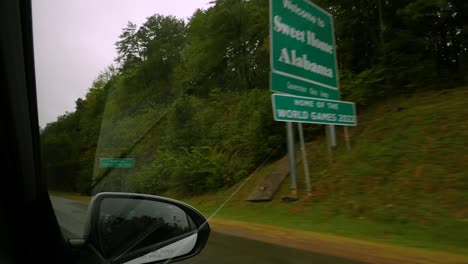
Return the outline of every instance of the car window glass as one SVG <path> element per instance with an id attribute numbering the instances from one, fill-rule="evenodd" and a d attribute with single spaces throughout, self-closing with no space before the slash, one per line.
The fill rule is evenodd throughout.
<path id="1" fill-rule="evenodd" d="M 42 173 L 45 177 L 56 216 L 66 238 L 82 238 L 89 201 L 100 192 L 118 192 L 157 195 L 184 201 L 198 209 L 208 218 L 215 231 L 204 252 L 193 263 L 229 262 L 262 263 L 386 263 L 390 257 L 397 263 L 415 263 L 423 259 L 433 263 L 467 263 L 468 227 L 467 122 L 468 46 L 468 6 L 465 0 L 332 0 L 174 0 L 168 1 L 132 0 L 40 0 L 32 3 Z M 105 241 L 109 252 L 124 250 L 127 227 L 116 225 L 120 220 L 131 224 L 136 231 L 143 222 L 164 222 L 175 233 L 193 229 L 190 220 L 182 217 L 160 219 L 158 212 L 166 210 L 164 206 L 141 215 L 122 202 L 103 204 L 102 230 L 119 233 L 122 239 Z M 146 212 L 145 203 L 131 205 Z M 156 230 L 161 242 L 166 238 Z"/>

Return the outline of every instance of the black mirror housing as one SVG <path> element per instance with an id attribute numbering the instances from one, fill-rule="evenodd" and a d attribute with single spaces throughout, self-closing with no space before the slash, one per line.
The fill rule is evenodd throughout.
<path id="1" fill-rule="evenodd" d="M 179 201 L 158 196 L 130 193 L 103 192 L 94 196 L 88 208 L 87 217 L 84 233 L 84 243 L 92 247 L 95 252 L 101 255 L 100 258 L 109 263 L 129 263 L 133 264 L 152 263 L 170 263 L 193 257 L 201 252 L 207 242 L 210 232 L 210 227 L 204 216 L 194 208 Z"/>

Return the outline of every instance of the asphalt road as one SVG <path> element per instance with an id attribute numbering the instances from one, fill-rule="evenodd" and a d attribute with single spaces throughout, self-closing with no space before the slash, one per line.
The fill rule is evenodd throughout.
<path id="1" fill-rule="evenodd" d="M 83 235 L 84 228 L 88 204 L 82 202 L 51 196 L 51 201 L 58 221 L 61 227 L 63 233 L 66 238 L 81 238 Z"/>
<path id="2" fill-rule="evenodd" d="M 241 263 L 246 264 L 250 263 L 261 264 L 297 264 L 301 263 L 340 264 L 358 264 L 359 262 L 344 259 L 310 252 L 287 247 L 283 247 L 263 242 L 225 235 L 217 232 L 212 232 L 208 242 L 201 254 L 191 259 L 178 263 L 191 264 L 206 264 L 217 263 L 236 264 Z M 52 203 L 59 223 L 66 238 L 73 238 L 82 237 L 87 208 L 87 204 L 80 202 L 57 197 L 51 197 Z"/>

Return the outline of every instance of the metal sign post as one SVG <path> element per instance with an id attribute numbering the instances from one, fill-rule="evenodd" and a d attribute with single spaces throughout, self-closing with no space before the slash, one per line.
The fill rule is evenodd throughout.
<path id="1" fill-rule="evenodd" d="M 346 146 L 348 150 L 351 150 L 350 138 L 349 137 L 348 127 L 346 126 L 344 126 L 344 135 L 346 143 Z"/>
<path id="2" fill-rule="evenodd" d="M 327 147 L 329 158 L 329 163 L 332 164 L 333 162 L 333 147 L 337 146 L 336 145 L 336 135 L 335 126 L 333 125 L 326 125 L 326 133 L 327 143 Z"/>
<path id="3" fill-rule="evenodd" d="M 298 123 L 299 136 L 300 140 L 300 146 L 302 155 L 302 159 L 304 168 L 304 173 L 306 185 L 306 190 L 308 195 L 312 194 L 311 193 L 311 185 L 310 181 L 309 168 L 308 164 L 306 151 L 305 146 L 303 131 L 302 123 Z"/>
<path id="4" fill-rule="evenodd" d="M 329 137 L 329 144 L 333 147 L 335 147 L 337 145 L 336 134 L 335 125 L 328 125 L 330 139 Z"/>
<path id="5" fill-rule="evenodd" d="M 329 165 L 333 163 L 333 155 L 331 146 L 330 141 L 330 131 L 329 126 L 325 126 L 326 143 L 327 149 Z"/>
<path id="6" fill-rule="evenodd" d="M 121 192 L 124 192 L 124 172 L 122 168 L 121 170 L 121 183 L 122 181 L 121 186 Z"/>
<path id="7" fill-rule="evenodd" d="M 296 166 L 295 155 L 294 143 L 293 124 L 290 122 L 286 122 L 287 132 L 287 138 L 288 156 L 290 172 L 291 182 L 290 188 L 291 190 L 291 195 L 296 196 L 297 194 Z"/>

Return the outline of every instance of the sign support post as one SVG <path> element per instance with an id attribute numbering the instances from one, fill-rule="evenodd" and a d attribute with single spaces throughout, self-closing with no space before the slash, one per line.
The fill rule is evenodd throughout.
<path id="1" fill-rule="evenodd" d="M 300 140 L 300 146 L 302 155 L 302 159 L 304 168 L 304 174 L 305 178 L 307 195 L 310 195 L 311 193 L 311 185 L 310 181 L 309 168 L 308 164 L 306 151 L 305 146 L 303 131 L 302 123 L 298 123 L 299 136 Z"/>
<path id="2" fill-rule="evenodd" d="M 290 188 L 292 197 L 297 195 L 296 164 L 295 156 L 294 141 L 293 126 L 292 122 L 286 122 L 287 132 L 287 140 L 288 156 L 290 172 L 291 182 Z"/>
<path id="3" fill-rule="evenodd" d="M 326 125 L 326 130 L 327 146 L 329 157 L 329 161 L 331 165 L 333 162 L 333 147 L 337 146 L 336 145 L 336 135 L 335 126 L 330 124 L 328 125 Z"/>
<path id="4" fill-rule="evenodd" d="M 336 134 L 335 125 L 328 125 L 329 130 L 330 134 L 330 140 L 329 144 L 333 147 L 335 147 L 337 144 L 336 138 Z"/>
<path id="5" fill-rule="evenodd" d="M 121 192 L 124 192 L 124 174 L 122 168 L 121 171 Z"/>
<path id="6" fill-rule="evenodd" d="M 348 127 L 346 126 L 344 126 L 344 135 L 346 143 L 346 146 L 349 152 L 351 149 L 350 139 L 349 136 Z"/>
<path id="7" fill-rule="evenodd" d="M 330 130 L 328 125 L 326 125 L 325 128 L 326 139 L 327 145 L 326 143 L 327 149 L 329 164 L 332 164 L 333 162 L 333 155 L 331 145 L 331 139 Z"/>

